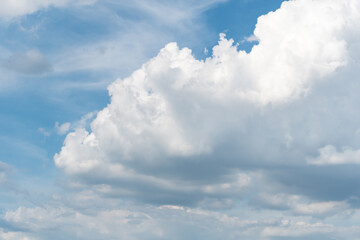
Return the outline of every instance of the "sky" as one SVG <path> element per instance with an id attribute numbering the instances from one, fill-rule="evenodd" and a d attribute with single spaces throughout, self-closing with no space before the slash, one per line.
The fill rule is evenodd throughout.
<path id="1" fill-rule="evenodd" d="M 360 2 L 356 0 L 131 0 L 0 0 L 0 240 L 158 240 L 221 240 L 225 239 L 268 240 L 296 240 L 317 239 L 360 240 L 360 116 L 359 111 L 360 93 Z"/>

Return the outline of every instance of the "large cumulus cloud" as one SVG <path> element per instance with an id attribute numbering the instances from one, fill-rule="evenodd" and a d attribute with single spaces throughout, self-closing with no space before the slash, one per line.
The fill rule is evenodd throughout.
<path id="1" fill-rule="evenodd" d="M 279 198 L 287 199 L 282 208 L 295 214 L 327 216 L 336 208 L 342 210 L 357 205 L 358 189 L 351 182 L 359 179 L 355 173 L 358 168 L 343 169 L 348 174 L 341 174 L 334 168 L 320 166 L 331 153 L 352 158 L 345 163 L 356 163 L 357 152 L 338 153 L 333 149 L 326 146 L 359 148 L 358 121 L 360 117 L 356 112 L 360 87 L 358 79 L 359 42 L 360 2 L 353 0 L 327 0 L 321 1 L 297 0 L 283 3 L 280 9 L 259 18 L 253 38 L 260 42 L 248 53 L 238 50 L 234 41 L 222 34 L 218 45 L 213 48 L 213 56 L 203 60 L 196 60 L 188 48 L 179 49 L 176 43 L 170 43 L 156 56 L 127 78 L 117 80 L 109 86 L 111 103 L 98 113 L 89 130 L 80 128 L 68 134 L 61 150 L 55 157 L 55 162 L 74 182 L 91 187 L 100 194 L 115 197 L 129 197 L 146 202 L 165 204 L 216 206 L 222 208 L 231 207 L 233 202 L 252 194 L 251 205 L 275 209 L 274 198 L 266 197 L 275 192 Z M 317 207 L 322 206 L 325 211 L 315 212 Z M 333 185 L 326 184 L 331 177 Z"/>

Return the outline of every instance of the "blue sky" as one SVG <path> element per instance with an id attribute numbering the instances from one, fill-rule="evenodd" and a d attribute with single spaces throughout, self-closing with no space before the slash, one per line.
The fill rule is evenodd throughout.
<path id="1" fill-rule="evenodd" d="M 360 234 L 359 190 L 360 134 L 358 107 L 360 85 L 358 81 L 360 4 L 355 0 L 291 0 L 199 0 L 169 1 L 61 0 L 15 1 L 0 0 L 0 93 L 0 240 L 91 239 L 208 239 L 356 239 Z"/>

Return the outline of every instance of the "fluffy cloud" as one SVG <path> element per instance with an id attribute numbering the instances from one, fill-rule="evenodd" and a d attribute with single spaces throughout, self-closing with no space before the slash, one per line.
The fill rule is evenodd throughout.
<path id="1" fill-rule="evenodd" d="M 260 42 L 248 53 L 238 50 L 233 40 L 229 40 L 222 34 L 218 45 L 213 48 L 213 56 L 204 60 L 195 59 L 188 48 L 179 49 L 176 43 L 170 43 L 156 56 L 127 78 L 117 80 L 108 87 L 112 102 L 99 113 L 91 124 L 91 132 L 81 128 L 68 134 L 61 152 L 55 155 L 55 163 L 76 181 L 92 186 L 100 192 L 110 196 L 128 196 L 148 202 L 180 204 L 190 204 L 196 202 L 213 201 L 237 198 L 243 194 L 244 187 L 257 181 L 256 169 L 246 174 L 239 169 L 248 167 L 266 169 L 268 165 L 306 163 L 305 158 L 318 146 L 328 139 L 328 134 L 322 131 L 323 109 L 332 108 L 331 101 L 336 101 L 336 97 L 323 101 L 329 92 L 321 92 L 326 83 L 332 84 L 340 71 L 344 74 L 353 71 L 353 63 L 358 58 L 356 41 L 360 38 L 355 30 L 359 28 L 360 4 L 356 1 L 338 1 L 332 0 L 320 1 L 298 0 L 283 3 L 280 9 L 259 18 L 254 35 Z M 342 119 L 336 118 L 325 125 L 336 124 Z M 274 172 L 270 170 L 263 172 L 264 176 L 271 176 Z M 299 107 L 302 111 L 295 111 L 294 107 Z M 310 104 L 313 100 L 317 105 Z"/>

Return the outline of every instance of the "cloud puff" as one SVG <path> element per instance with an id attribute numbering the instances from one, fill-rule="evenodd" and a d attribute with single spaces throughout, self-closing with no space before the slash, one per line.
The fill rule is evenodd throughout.
<path id="1" fill-rule="evenodd" d="M 108 87 L 112 102 L 99 113 L 91 124 L 91 131 L 80 129 L 68 134 L 61 152 L 55 155 L 55 164 L 77 180 L 94 186 L 110 195 L 130 196 L 151 202 L 174 203 L 174 199 L 184 198 L 176 204 L 196 202 L 209 198 L 229 198 L 222 186 L 228 186 L 230 190 L 238 188 L 238 176 L 248 176 L 238 169 L 247 164 L 272 164 L 285 162 L 289 156 L 294 162 L 302 161 L 312 148 L 326 139 L 326 135 L 314 136 L 305 135 L 303 131 L 295 131 L 298 121 L 305 116 L 308 103 L 304 100 L 316 86 L 334 77 L 338 72 L 351 66 L 357 51 L 354 41 L 360 37 L 353 32 L 359 26 L 360 4 L 356 1 L 339 1 L 331 0 L 321 1 L 299 0 L 283 3 L 280 9 L 259 18 L 254 34 L 259 41 L 250 53 L 238 50 L 232 39 L 228 40 L 222 33 L 219 43 L 213 50 L 213 56 L 204 60 L 195 59 L 188 48 L 179 49 L 176 43 L 170 43 L 156 56 L 126 79 L 119 79 Z M 301 104 L 304 111 L 293 114 L 292 104 Z M 303 128 L 316 126 L 309 117 L 303 124 Z M 314 111 L 324 108 L 319 96 Z M 213 189 L 210 195 L 204 189 Z M 289 116 L 279 121 L 279 116 Z M 247 186 L 240 179 L 240 186 Z"/>
<path id="2" fill-rule="evenodd" d="M 51 64 L 48 59 L 47 59 L 39 52 L 35 50 L 31 50 L 24 53 L 20 53 L 12 55 L 12 56 L 7 59 L 2 63 L 2 67 L 6 69 L 14 71 L 18 73 L 25 74 L 36 75 L 45 73 L 51 71 L 52 67 Z"/>

